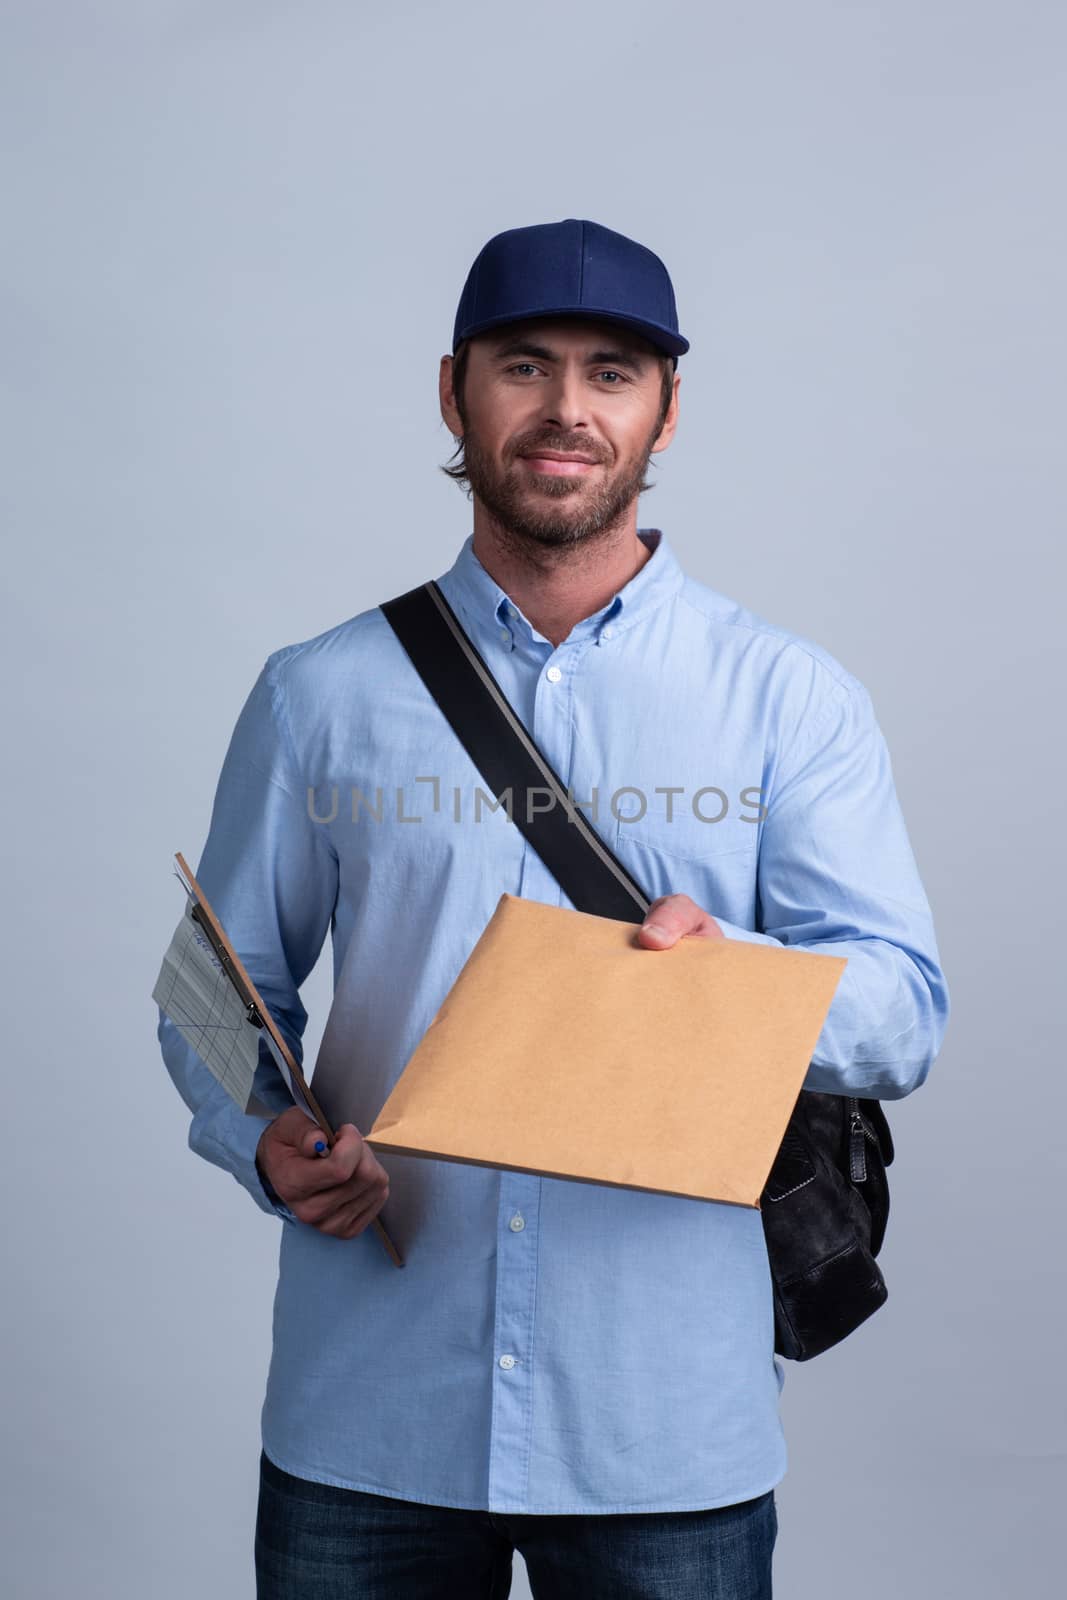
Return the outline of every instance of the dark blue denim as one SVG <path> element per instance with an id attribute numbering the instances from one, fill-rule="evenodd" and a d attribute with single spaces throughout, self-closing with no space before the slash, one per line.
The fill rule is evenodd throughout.
<path id="1" fill-rule="evenodd" d="M 778 1526 L 774 1492 L 724 1508 L 666 1513 L 566 1515 L 516 1515 L 434 1506 L 311 1482 L 284 1472 L 262 1452 L 255 1544 L 257 1600 L 505 1600 L 511 1591 L 513 1551 L 523 1555 L 534 1600 L 771 1600 L 772 1555 Z"/>

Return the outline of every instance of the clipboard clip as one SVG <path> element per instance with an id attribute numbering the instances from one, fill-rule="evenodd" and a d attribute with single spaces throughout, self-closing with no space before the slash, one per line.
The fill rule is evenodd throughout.
<path id="1" fill-rule="evenodd" d="M 224 946 L 217 937 L 210 923 L 201 913 L 199 902 L 194 899 L 190 909 L 190 916 L 203 931 L 221 965 L 245 1008 L 246 1021 L 258 1029 L 262 1029 L 264 1025 L 263 1018 L 236 970 Z"/>

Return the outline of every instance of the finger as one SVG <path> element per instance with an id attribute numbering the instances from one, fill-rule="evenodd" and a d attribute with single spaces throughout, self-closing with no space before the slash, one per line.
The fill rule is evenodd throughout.
<path id="1" fill-rule="evenodd" d="M 299 1143 L 300 1153 L 309 1159 L 326 1158 L 340 1145 L 344 1148 L 354 1140 L 358 1143 L 360 1137 L 359 1130 L 351 1123 L 342 1124 L 332 1136 L 332 1140 L 324 1133 L 317 1123 L 313 1123 L 304 1130 Z"/>
<path id="2" fill-rule="evenodd" d="M 383 1202 L 389 1187 L 389 1175 L 375 1159 L 372 1152 L 367 1147 L 364 1152 L 365 1158 L 351 1177 L 327 1188 L 310 1191 L 300 1197 L 303 1202 L 299 1215 L 301 1219 L 318 1226 L 335 1214 L 355 1204 L 362 1205 L 377 1198 Z"/>
<path id="3" fill-rule="evenodd" d="M 671 948 L 681 938 L 689 936 L 711 938 L 722 937 L 722 931 L 715 919 L 687 895 L 676 894 L 657 898 L 651 904 L 644 921 L 638 929 L 638 941 L 644 948 L 655 949 Z"/>
<path id="4" fill-rule="evenodd" d="M 349 1182 L 357 1172 L 366 1153 L 366 1148 L 354 1125 L 347 1124 L 338 1130 L 333 1146 L 325 1153 L 320 1155 L 315 1150 L 315 1130 L 311 1130 L 301 1141 L 301 1146 L 287 1164 L 287 1176 L 290 1183 L 302 1196 L 311 1196 L 332 1190 Z"/>
<path id="5" fill-rule="evenodd" d="M 303 1133 L 300 1143 L 300 1153 L 310 1159 L 328 1155 L 332 1146 L 322 1130 L 317 1124 L 313 1124 Z"/>
<path id="6" fill-rule="evenodd" d="M 350 1208 L 355 1204 L 362 1205 L 388 1191 L 388 1179 L 376 1174 L 371 1176 L 358 1174 L 345 1183 L 326 1190 L 316 1192 L 305 1198 L 303 1219 L 312 1221 L 314 1225 L 330 1218 L 334 1213 Z"/>
<path id="7" fill-rule="evenodd" d="M 342 1228 L 340 1236 L 344 1238 L 354 1238 L 362 1234 L 374 1221 L 383 1209 L 387 1198 L 378 1195 L 367 1204 L 353 1211 Z"/>
<path id="8" fill-rule="evenodd" d="M 320 1231 L 337 1238 L 351 1238 L 357 1236 L 373 1219 L 384 1206 L 387 1195 L 376 1189 L 369 1198 L 365 1196 L 351 1204 L 338 1208 L 317 1225 Z"/>
<path id="9" fill-rule="evenodd" d="M 698 910 L 688 896 L 678 895 L 660 896 L 653 901 L 639 930 L 640 942 L 650 948 L 667 948 L 688 932 L 693 922 L 693 912 Z"/>

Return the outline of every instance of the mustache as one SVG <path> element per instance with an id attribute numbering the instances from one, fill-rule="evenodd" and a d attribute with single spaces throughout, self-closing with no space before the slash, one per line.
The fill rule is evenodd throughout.
<path id="1" fill-rule="evenodd" d="M 601 463 L 611 459 L 600 448 L 587 439 L 572 441 L 556 437 L 518 441 L 512 452 L 515 457 L 531 456 L 543 451 L 555 452 L 561 455 L 579 456 L 595 463 Z"/>

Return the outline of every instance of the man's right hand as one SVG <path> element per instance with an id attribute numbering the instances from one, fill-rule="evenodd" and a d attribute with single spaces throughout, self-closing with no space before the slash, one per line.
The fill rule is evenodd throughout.
<path id="1" fill-rule="evenodd" d="M 390 1193 L 388 1175 L 353 1124 L 347 1123 L 338 1128 L 334 1144 L 324 1156 L 316 1153 L 315 1142 L 325 1139 L 320 1128 L 301 1108 L 293 1105 L 268 1124 L 260 1138 L 255 1158 L 276 1191 L 296 1218 L 336 1238 L 349 1239 L 361 1234 L 383 1207 Z"/>

